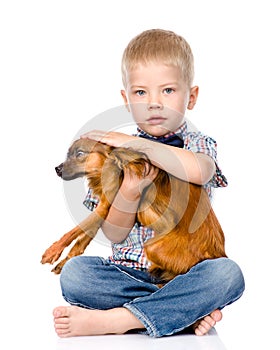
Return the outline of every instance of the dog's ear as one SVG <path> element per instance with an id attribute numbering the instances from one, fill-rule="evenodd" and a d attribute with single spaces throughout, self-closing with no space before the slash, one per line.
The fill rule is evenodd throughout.
<path id="1" fill-rule="evenodd" d="M 124 163 L 128 163 L 136 161 L 145 161 L 149 162 L 149 160 L 146 154 L 142 152 L 133 150 L 133 149 L 128 148 L 124 148 L 118 147 L 120 148 L 116 148 L 111 152 L 110 157 L 118 158 L 119 159 Z"/>
<path id="2" fill-rule="evenodd" d="M 90 153 L 94 152 L 98 153 L 102 155 L 106 158 L 109 158 L 109 156 L 113 149 L 114 148 L 110 146 L 102 143 L 101 142 L 97 142 L 92 140 L 93 141 L 91 145 L 90 152 Z"/>
<path id="3" fill-rule="evenodd" d="M 109 157 L 119 169 L 123 170 L 124 169 L 128 169 L 132 171 L 140 176 L 146 173 L 147 169 L 149 169 L 146 165 L 150 162 L 146 155 L 145 154 L 131 149 L 123 148 L 116 148 L 110 153 Z"/>

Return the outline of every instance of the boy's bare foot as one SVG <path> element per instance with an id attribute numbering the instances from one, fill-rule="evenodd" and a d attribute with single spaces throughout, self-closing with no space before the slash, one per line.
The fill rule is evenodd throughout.
<path id="1" fill-rule="evenodd" d="M 216 324 L 218 322 L 222 319 L 222 312 L 218 309 L 215 310 L 207 316 L 206 316 L 202 319 L 196 322 L 193 326 L 193 328 L 195 332 L 195 334 L 201 336 L 207 334 Z"/>
<path id="2" fill-rule="evenodd" d="M 53 313 L 55 330 L 58 336 L 62 338 L 67 337 L 112 334 L 122 334 L 133 329 L 143 329 L 144 327 L 142 323 L 128 310 L 124 308 L 117 308 L 109 310 L 91 310 L 73 306 L 62 306 L 54 309 Z M 214 310 L 211 314 L 196 322 L 193 326 L 196 335 L 203 335 L 209 332 L 210 329 L 215 326 L 216 323 L 222 319 L 222 314 L 220 310 Z"/>
<path id="3" fill-rule="evenodd" d="M 109 310 L 91 310 L 73 306 L 62 306 L 54 309 L 53 313 L 55 330 L 58 336 L 62 338 L 67 337 L 112 334 L 122 334 L 132 329 L 144 328 L 143 324 L 129 311 L 124 308 L 117 308 Z"/>

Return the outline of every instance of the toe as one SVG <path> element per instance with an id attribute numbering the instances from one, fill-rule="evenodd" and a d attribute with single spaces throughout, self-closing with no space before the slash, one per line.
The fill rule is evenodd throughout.
<path id="1" fill-rule="evenodd" d="M 199 336 L 201 336 L 205 335 L 208 331 L 202 324 L 200 324 L 196 327 L 195 332 L 195 334 Z"/>
<path id="2" fill-rule="evenodd" d="M 210 330 L 211 329 L 215 326 L 216 322 L 209 316 L 208 316 L 198 322 L 195 329 L 195 334 L 198 335 L 203 335 L 207 334 Z"/>
<path id="3" fill-rule="evenodd" d="M 63 338 L 71 336 L 70 335 L 70 334 L 69 330 L 65 329 L 56 329 L 56 333 L 59 337 Z"/>
<path id="4" fill-rule="evenodd" d="M 69 318 L 67 317 L 61 317 L 57 318 L 54 318 L 54 321 L 55 327 L 67 327 L 69 324 Z"/>
<path id="5" fill-rule="evenodd" d="M 53 314 L 54 318 L 68 317 L 70 316 L 69 313 L 69 307 L 61 306 L 59 307 L 58 307 L 53 310 Z"/>
<path id="6" fill-rule="evenodd" d="M 210 331 L 210 328 L 214 327 L 216 323 L 216 321 L 213 317 L 209 316 L 207 316 L 203 319 L 202 323 L 203 322 L 204 327 L 209 328 Z"/>
<path id="7" fill-rule="evenodd" d="M 54 326 L 56 330 L 61 329 L 68 329 L 69 327 L 69 323 L 57 322 L 55 322 Z"/>
<path id="8" fill-rule="evenodd" d="M 218 310 L 215 310 L 210 314 L 211 318 L 215 320 L 217 322 L 219 322 L 222 318 L 222 313 L 221 311 L 217 309 Z"/>

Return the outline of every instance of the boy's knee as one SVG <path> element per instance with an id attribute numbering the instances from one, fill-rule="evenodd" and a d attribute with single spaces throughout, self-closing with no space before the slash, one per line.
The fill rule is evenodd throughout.
<path id="1" fill-rule="evenodd" d="M 241 270 L 239 266 L 233 261 L 227 258 L 220 258 L 214 259 L 206 260 L 200 263 L 193 268 L 194 274 L 198 273 L 201 285 L 203 285 L 206 290 L 210 291 L 210 295 L 215 296 L 213 295 L 219 296 L 218 300 L 220 301 L 223 306 L 231 303 L 239 298 L 242 294 L 244 290 L 245 286 L 243 275 Z"/>
<path id="2" fill-rule="evenodd" d="M 78 257 L 72 257 L 71 259 L 67 260 L 62 269 L 61 274 L 61 275 L 67 273 L 74 268 L 74 270 L 77 264 L 76 261 L 77 260 L 81 259 L 80 258 L 80 256 L 76 256 Z"/>
<path id="3" fill-rule="evenodd" d="M 244 279 L 243 274 L 239 266 L 235 262 L 230 259 L 226 258 L 214 259 L 213 262 L 215 264 L 214 273 L 214 278 L 216 282 L 219 286 L 219 293 L 224 294 L 228 298 L 230 303 L 238 299 L 243 294 L 245 287 L 245 283 Z"/>
<path id="4" fill-rule="evenodd" d="M 75 294 L 75 290 L 81 288 L 82 274 L 83 269 L 82 266 L 82 257 L 78 256 L 79 257 L 74 257 L 67 261 L 65 265 L 63 266 L 60 277 L 60 283 L 62 291 L 64 296 L 71 294 L 71 295 Z"/>
<path id="5" fill-rule="evenodd" d="M 96 281 L 94 285 L 98 285 L 98 281 L 100 281 L 103 276 L 102 271 L 98 272 L 103 264 L 103 259 L 98 257 L 80 256 L 69 259 L 62 269 L 60 277 L 60 282 L 62 293 L 65 299 L 69 302 L 78 304 L 85 305 L 85 296 L 87 296 L 91 290 L 92 286 L 92 281 Z"/>

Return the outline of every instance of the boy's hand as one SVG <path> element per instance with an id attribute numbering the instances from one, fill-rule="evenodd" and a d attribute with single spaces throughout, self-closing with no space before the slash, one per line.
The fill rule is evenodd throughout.
<path id="1" fill-rule="evenodd" d="M 146 166 L 146 170 L 142 177 L 137 176 L 136 174 L 131 171 L 127 169 L 124 170 L 124 177 L 120 190 L 122 194 L 122 195 L 125 199 L 130 201 L 134 201 L 140 198 L 142 193 L 144 189 L 150 185 L 158 174 L 158 168 L 153 166 L 152 165 L 147 163 Z"/>
<path id="2" fill-rule="evenodd" d="M 81 134 L 81 138 L 88 138 L 96 141 L 101 142 L 113 147 L 125 147 L 130 145 L 128 144 L 139 139 L 137 137 L 118 132 L 112 132 L 97 130 L 93 130 L 91 131 L 86 133 L 82 135 Z"/>

